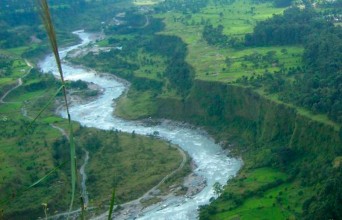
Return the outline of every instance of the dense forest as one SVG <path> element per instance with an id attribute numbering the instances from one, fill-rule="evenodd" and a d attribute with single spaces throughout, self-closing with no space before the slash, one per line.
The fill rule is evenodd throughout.
<path id="1" fill-rule="evenodd" d="M 36 5 L 36 1 L 32 0 L 26 1 L 21 1 L 3 0 L 0 5 L 0 38 L 1 36 L 0 48 L 7 48 L 14 47 L 23 46 L 27 44 L 36 39 L 40 40 L 46 38 L 43 30 L 39 28 L 41 21 L 37 9 Z M 72 23 L 69 18 L 72 15 L 79 13 L 86 8 L 86 2 L 83 0 L 75 0 L 73 1 L 58 1 L 58 3 L 50 0 L 51 11 L 55 18 L 55 22 L 62 27 L 60 24 L 66 24 L 71 25 Z M 18 35 L 18 30 L 22 34 Z M 66 28 L 66 25 L 63 25 L 63 28 Z"/>
<path id="2" fill-rule="evenodd" d="M 41 19 L 36 7 L 37 1 L 33 0 L 22 1 L 10 0 L 5 0 L 0 2 L 0 48 L 10 48 L 22 46 L 33 45 L 29 51 L 28 49 L 26 56 L 31 57 L 42 54 L 48 50 L 48 48 L 38 47 L 35 46 L 42 41 L 46 43 L 46 35 L 44 31 L 41 27 Z M 116 9 L 109 7 L 113 4 L 116 4 L 121 1 L 105 0 L 100 1 L 94 0 L 89 1 L 83 0 L 61 0 L 59 1 L 49 0 L 50 9 L 57 32 L 57 36 L 62 44 L 68 43 L 77 41 L 75 38 L 70 32 L 81 26 L 85 29 L 100 31 L 101 27 L 101 22 L 108 19 Z"/>
<path id="3" fill-rule="evenodd" d="M 228 36 L 227 36 L 222 33 L 224 27 L 221 25 L 216 26 L 218 27 L 213 27 L 213 25 L 205 25 L 203 31 L 202 36 L 203 34 L 203 39 L 210 45 L 215 45 L 224 47 L 228 45 Z"/>
<path id="4" fill-rule="evenodd" d="M 285 11 L 283 15 L 275 15 L 270 19 L 260 22 L 256 25 L 252 34 L 247 34 L 245 37 L 245 42 L 246 46 L 260 46 L 279 45 L 298 44 L 303 43 L 308 40 L 305 38 L 311 33 L 318 31 L 326 26 L 332 25 L 319 18 L 318 14 L 313 10 L 309 9 L 303 10 L 295 7 L 289 9 Z"/>
<path id="5" fill-rule="evenodd" d="M 152 90 L 157 94 L 160 94 L 163 88 L 176 90 L 179 95 L 184 96 L 188 93 L 192 85 L 194 74 L 194 69 L 184 60 L 187 54 L 187 50 L 186 46 L 181 39 L 175 36 L 171 36 L 156 34 L 163 29 L 164 25 L 160 19 L 148 18 L 136 11 L 131 10 L 126 12 L 125 20 L 124 24 L 115 26 L 109 26 L 104 30 L 107 35 L 114 36 L 109 38 L 107 46 L 113 47 L 118 46 L 123 49 L 110 50 L 109 52 L 101 52 L 97 54 L 90 53 L 81 58 L 76 58 L 70 59 L 76 63 L 81 63 L 90 67 L 99 69 L 106 72 L 114 73 L 133 82 L 134 88 L 141 91 Z M 152 76 L 147 79 L 135 76 L 134 72 L 143 67 L 151 65 L 156 69 L 160 66 L 162 70 L 156 73 L 156 77 L 151 78 L 153 75 L 150 70 L 145 70 L 146 74 Z M 159 63 L 149 56 L 162 58 L 163 62 Z M 142 51 L 147 54 L 143 59 L 139 61 L 139 57 Z M 147 18 L 150 25 L 144 27 Z M 121 39 L 117 36 L 123 36 Z"/>
<path id="6" fill-rule="evenodd" d="M 245 43 L 247 46 L 258 45 L 266 46 L 271 45 L 280 45 L 303 44 L 305 49 L 303 56 L 303 65 L 296 68 L 284 69 L 274 74 L 265 74 L 262 76 L 253 76 L 246 81 L 242 80 L 253 86 L 257 87 L 264 86 L 269 93 L 277 93 L 280 99 L 307 108 L 316 113 L 323 113 L 328 115 L 330 119 L 340 123 L 342 122 L 342 89 L 341 72 L 342 62 L 340 58 L 342 55 L 342 31 L 341 27 L 336 26 L 322 18 L 319 14 L 310 9 L 305 10 L 301 10 L 297 8 L 292 8 L 285 11 L 283 16 L 275 16 L 265 21 L 261 22 L 254 28 L 254 33 L 245 35 Z"/>

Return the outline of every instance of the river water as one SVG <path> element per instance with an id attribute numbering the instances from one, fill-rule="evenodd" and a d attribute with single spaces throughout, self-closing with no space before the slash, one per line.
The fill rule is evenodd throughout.
<path id="1" fill-rule="evenodd" d="M 116 129 L 126 132 L 134 132 L 138 134 L 146 135 L 158 132 L 158 136 L 177 145 L 189 154 L 196 166 L 193 172 L 197 175 L 203 177 L 206 181 L 207 185 L 202 191 L 191 197 L 171 197 L 165 201 L 157 205 L 151 206 L 140 213 L 138 219 L 178 219 L 182 220 L 187 219 L 195 219 L 199 216 L 197 210 L 200 205 L 208 204 L 210 199 L 215 196 L 213 188 L 214 183 L 218 182 L 224 185 L 230 177 L 234 176 L 241 167 L 241 161 L 237 159 L 227 157 L 220 146 L 202 130 L 183 125 L 183 124 L 165 120 L 157 125 L 149 126 L 141 122 L 124 120 L 115 116 L 113 113 L 115 106 L 115 100 L 127 89 L 125 84 L 108 74 L 100 74 L 86 68 L 79 67 L 63 61 L 63 68 L 66 80 L 81 80 L 94 83 L 101 87 L 104 92 L 96 99 L 84 104 L 75 103 L 71 105 L 70 111 L 72 120 L 77 121 L 84 126 L 107 130 Z M 78 35 L 82 41 L 80 44 L 60 50 L 60 54 L 62 59 L 66 58 L 67 53 L 73 50 L 81 50 L 84 46 L 91 45 L 95 39 L 93 35 L 82 31 L 73 32 Z M 49 55 L 38 64 L 43 72 L 52 73 L 58 78 L 58 73 L 53 55 Z M 65 111 L 60 111 L 60 114 L 66 118 Z"/>

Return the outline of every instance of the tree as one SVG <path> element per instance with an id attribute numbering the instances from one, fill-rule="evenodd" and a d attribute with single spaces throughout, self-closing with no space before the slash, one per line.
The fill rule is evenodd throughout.
<path id="1" fill-rule="evenodd" d="M 234 61 L 232 58 L 228 57 L 226 57 L 225 62 L 226 66 L 229 68 L 233 65 Z"/>
<path id="2" fill-rule="evenodd" d="M 214 192 L 218 197 L 223 191 L 223 187 L 222 184 L 218 183 L 220 182 L 215 182 L 213 186 Z"/>

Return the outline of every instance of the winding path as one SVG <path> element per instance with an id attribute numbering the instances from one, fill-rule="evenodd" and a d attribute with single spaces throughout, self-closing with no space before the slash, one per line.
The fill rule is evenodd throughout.
<path id="1" fill-rule="evenodd" d="M 127 213 L 129 209 L 130 210 L 134 209 L 137 213 L 143 209 L 144 208 L 141 203 L 141 199 L 142 200 L 149 197 L 149 195 L 153 192 L 162 184 L 169 178 L 173 176 L 176 172 L 180 171 L 185 165 L 187 161 L 187 156 L 185 152 L 181 149 L 178 147 L 176 147 L 181 155 L 182 156 L 182 160 L 180 164 L 177 169 L 174 170 L 163 178 L 160 182 L 148 191 L 142 196 L 137 199 L 131 201 L 123 204 L 120 204 L 121 209 L 121 213 Z M 89 158 L 89 152 L 84 149 L 82 149 L 86 152 L 85 162 L 80 169 L 80 172 L 83 178 L 82 183 L 82 190 L 84 197 L 84 202 L 86 206 L 87 206 L 88 202 L 89 200 L 87 195 L 85 183 L 86 179 L 86 175 L 84 169 L 84 168 L 88 162 Z M 81 212 L 81 208 L 73 211 L 69 212 L 60 213 L 54 216 L 49 217 L 48 219 L 57 219 L 62 218 L 66 216 L 76 215 L 77 216 Z M 108 211 L 101 215 L 94 218 L 92 219 L 95 220 L 107 218 L 108 218 Z M 59 127 L 52 124 L 50 124 L 53 128 L 58 129 L 63 135 L 67 135 L 64 129 Z M 91 210 L 95 207 L 87 207 L 87 208 L 87 210 Z M 83 189 L 83 185 L 84 183 L 84 187 Z M 83 171 L 83 176 L 82 174 Z"/>
<path id="2" fill-rule="evenodd" d="M 29 74 L 33 67 L 33 66 L 29 61 L 25 59 L 25 63 L 30 67 L 26 72 L 25 75 L 24 75 L 18 79 L 17 80 L 17 85 L 6 92 L 0 99 L 0 103 L 8 103 L 10 102 L 5 102 L 4 99 L 13 91 L 21 86 L 22 86 L 23 83 L 22 78 L 23 78 Z"/>
<path id="3" fill-rule="evenodd" d="M 89 199 L 86 186 L 86 182 L 87 176 L 85 170 L 85 168 L 88 163 L 89 159 L 89 152 L 83 148 L 84 154 L 85 152 L 85 157 L 83 165 L 80 168 L 80 174 L 82 177 L 81 185 L 83 198 L 84 206 L 87 207 L 88 205 Z"/>
<path id="4" fill-rule="evenodd" d="M 4 99 L 13 91 L 21 86 L 22 86 L 23 82 L 22 83 L 22 78 L 19 78 L 17 81 L 17 85 L 6 92 L 0 99 L 0 103 L 8 103 L 10 102 L 5 102 Z"/>
<path id="5" fill-rule="evenodd" d="M 88 202 L 89 200 L 86 186 L 86 182 L 87 176 L 85 172 L 85 168 L 88 163 L 89 159 L 89 152 L 85 149 L 83 148 L 82 150 L 84 151 L 85 155 L 84 163 L 81 166 L 79 171 L 82 178 L 81 183 L 82 193 L 84 205 L 86 207 L 88 206 Z M 62 128 L 53 124 L 50 124 L 51 127 L 57 129 L 62 135 L 66 137 L 67 140 L 69 140 L 69 137 L 65 130 Z"/>
<path id="6" fill-rule="evenodd" d="M 62 128 L 53 124 L 50 124 L 51 127 L 58 130 L 58 132 L 59 130 L 61 134 L 66 137 L 67 140 L 69 140 L 69 137 L 65 130 Z"/>
<path id="7" fill-rule="evenodd" d="M 150 197 L 150 195 L 168 179 L 176 173 L 182 169 L 187 161 L 187 156 L 185 152 L 181 149 L 180 148 L 175 146 L 178 150 L 182 157 L 182 160 L 180 164 L 177 169 L 176 169 L 167 175 L 156 185 L 139 198 L 123 204 L 120 204 L 121 210 L 120 208 L 120 213 L 128 213 L 129 210 L 133 210 L 137 213 L 138 213 L 144 208 L 141 203 L 141 201 L 145 199 Z M 94 218 L 92 219 L 94 220 L 107 219 L 108 217 L 109 212 L 107 211 L 101 215 Z M 119 219 L 121 219 L 120 217 L 126 218 L 123 216 L 119 215 Z M 114 215 L 119 213 L 113 213 Z M 127 218 L 128 216 L 125 217 Z"/>

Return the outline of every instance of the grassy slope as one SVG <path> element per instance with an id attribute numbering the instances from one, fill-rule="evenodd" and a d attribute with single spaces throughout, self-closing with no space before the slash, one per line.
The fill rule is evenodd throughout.
<path id="1" fill-rule="evenodd" d="M 141 196 L 147 191 L 157 184 L 163 177 L 170 173 L 178 167 L 182 160 L 177 149 L 164 141 L 149 137 L 112 131 L 110 132 L 101 132 L 94 129 L 87 129 L 87 131 L 82 133 L 78 138 L 85 140 L 87 136 L 92 136 L 95 134 L 101 140 L 101 146 L 95 151 L 90 149 L 91 154 L 89 164 L 87 168 L 88 176 L 88 189 L 91 200 L 90 206 L 96 205 L 106 205 L 110 199 L 112 187 L 116 187 L 117 203 L 123 203 L 135 199 Z M 79 141 L 87 147 L 92 148 L 85 142 Z"/>
<path id="2" fill-rule="evenodd" d="M 51 146 L 55 139 L 61 136 L 60 132 L 52 128 L 47 124 L 40 121 L 35 125 L 35 131 L 32 133 L 28 132 L 28 119 L 21 114 L 21 109 L 26 105 L 23 103 L 36 102 L 43 93 L 51 95 L 55 88 L 43 91 L 25 92 L 22 87 L 17 89 L 5 99 L 8 103 L 0 104 L 0 114 L 2 118 L 0 129 L 1 134 L 0 139 L 1 144 L 0 153 L 0 160 L 2 165 L 0 169 L 1 189 L 1 201 L 11 198 L 11 195 L 15 195 L 5 206 L 0 207 L 4 210 L 5 216 L 12 213 L 17 213 L 18 218 L 22 214 L 26 214 L 37 215 L 41 209 L 40 215 L 44 215 L 41 207 L 41 203 L 57 200 L 52 204 L 48 204 L 52 212 L 58 207 L 67 206 L 69 198 L 68 191 L 68 178 L 64 172 L 59 171 L 46 181 L 38 186 L 23 193 L 21 191 L 44 175 L 55 167 Z M 29 68 L 25 65 L 23 60 L 17 58 L 12 68 L 12 74 L 8 77 L 14 80 L 24 75 Z M 26 80 L 23 86 L 29 84 L 31 80 Z M 31 81 L 38 82 L 39 78 Z"/>
<path id="3" fill-rule="evenodd" d="M 222 196 L 217 200 L 213 202 L 211 206 L 214 207 L 214 211 L 209 211 L 210 215 L 207 219 L 271 219 L 296 219 L 302 212 L 302 208 L 303 202 L 311 196 L 313 192 L 312 188 L 302 186 L 300 181 L 292 180 L 289 175 L 277 169 L 268 167 L 255 168 L 246 166 L 239 174 L 237 178 L 232 179 L 225 188 Z M 248 164 L 254 158 L 250 158 L 244 156 L 244 158 Z"/>
<path id="4" fill-rule="evenodd" d="M 117 108 L 115 110 L 115 114 L 121 117 L 121 116 L 126 118 L 127 119 L 132 119 L 145 118 L 149 116 L 151 112 L 155 112 L 155 106 L 152 101 L 151 98 L 152 97 L 151 92 L 147 91 L 145 92 L 137 91 L 133 88 L 131 88 L 127 95 L 124 96 L 120 98 L 117 104 Z M 134 109 L 130 107 L 135 106 Z"/>

